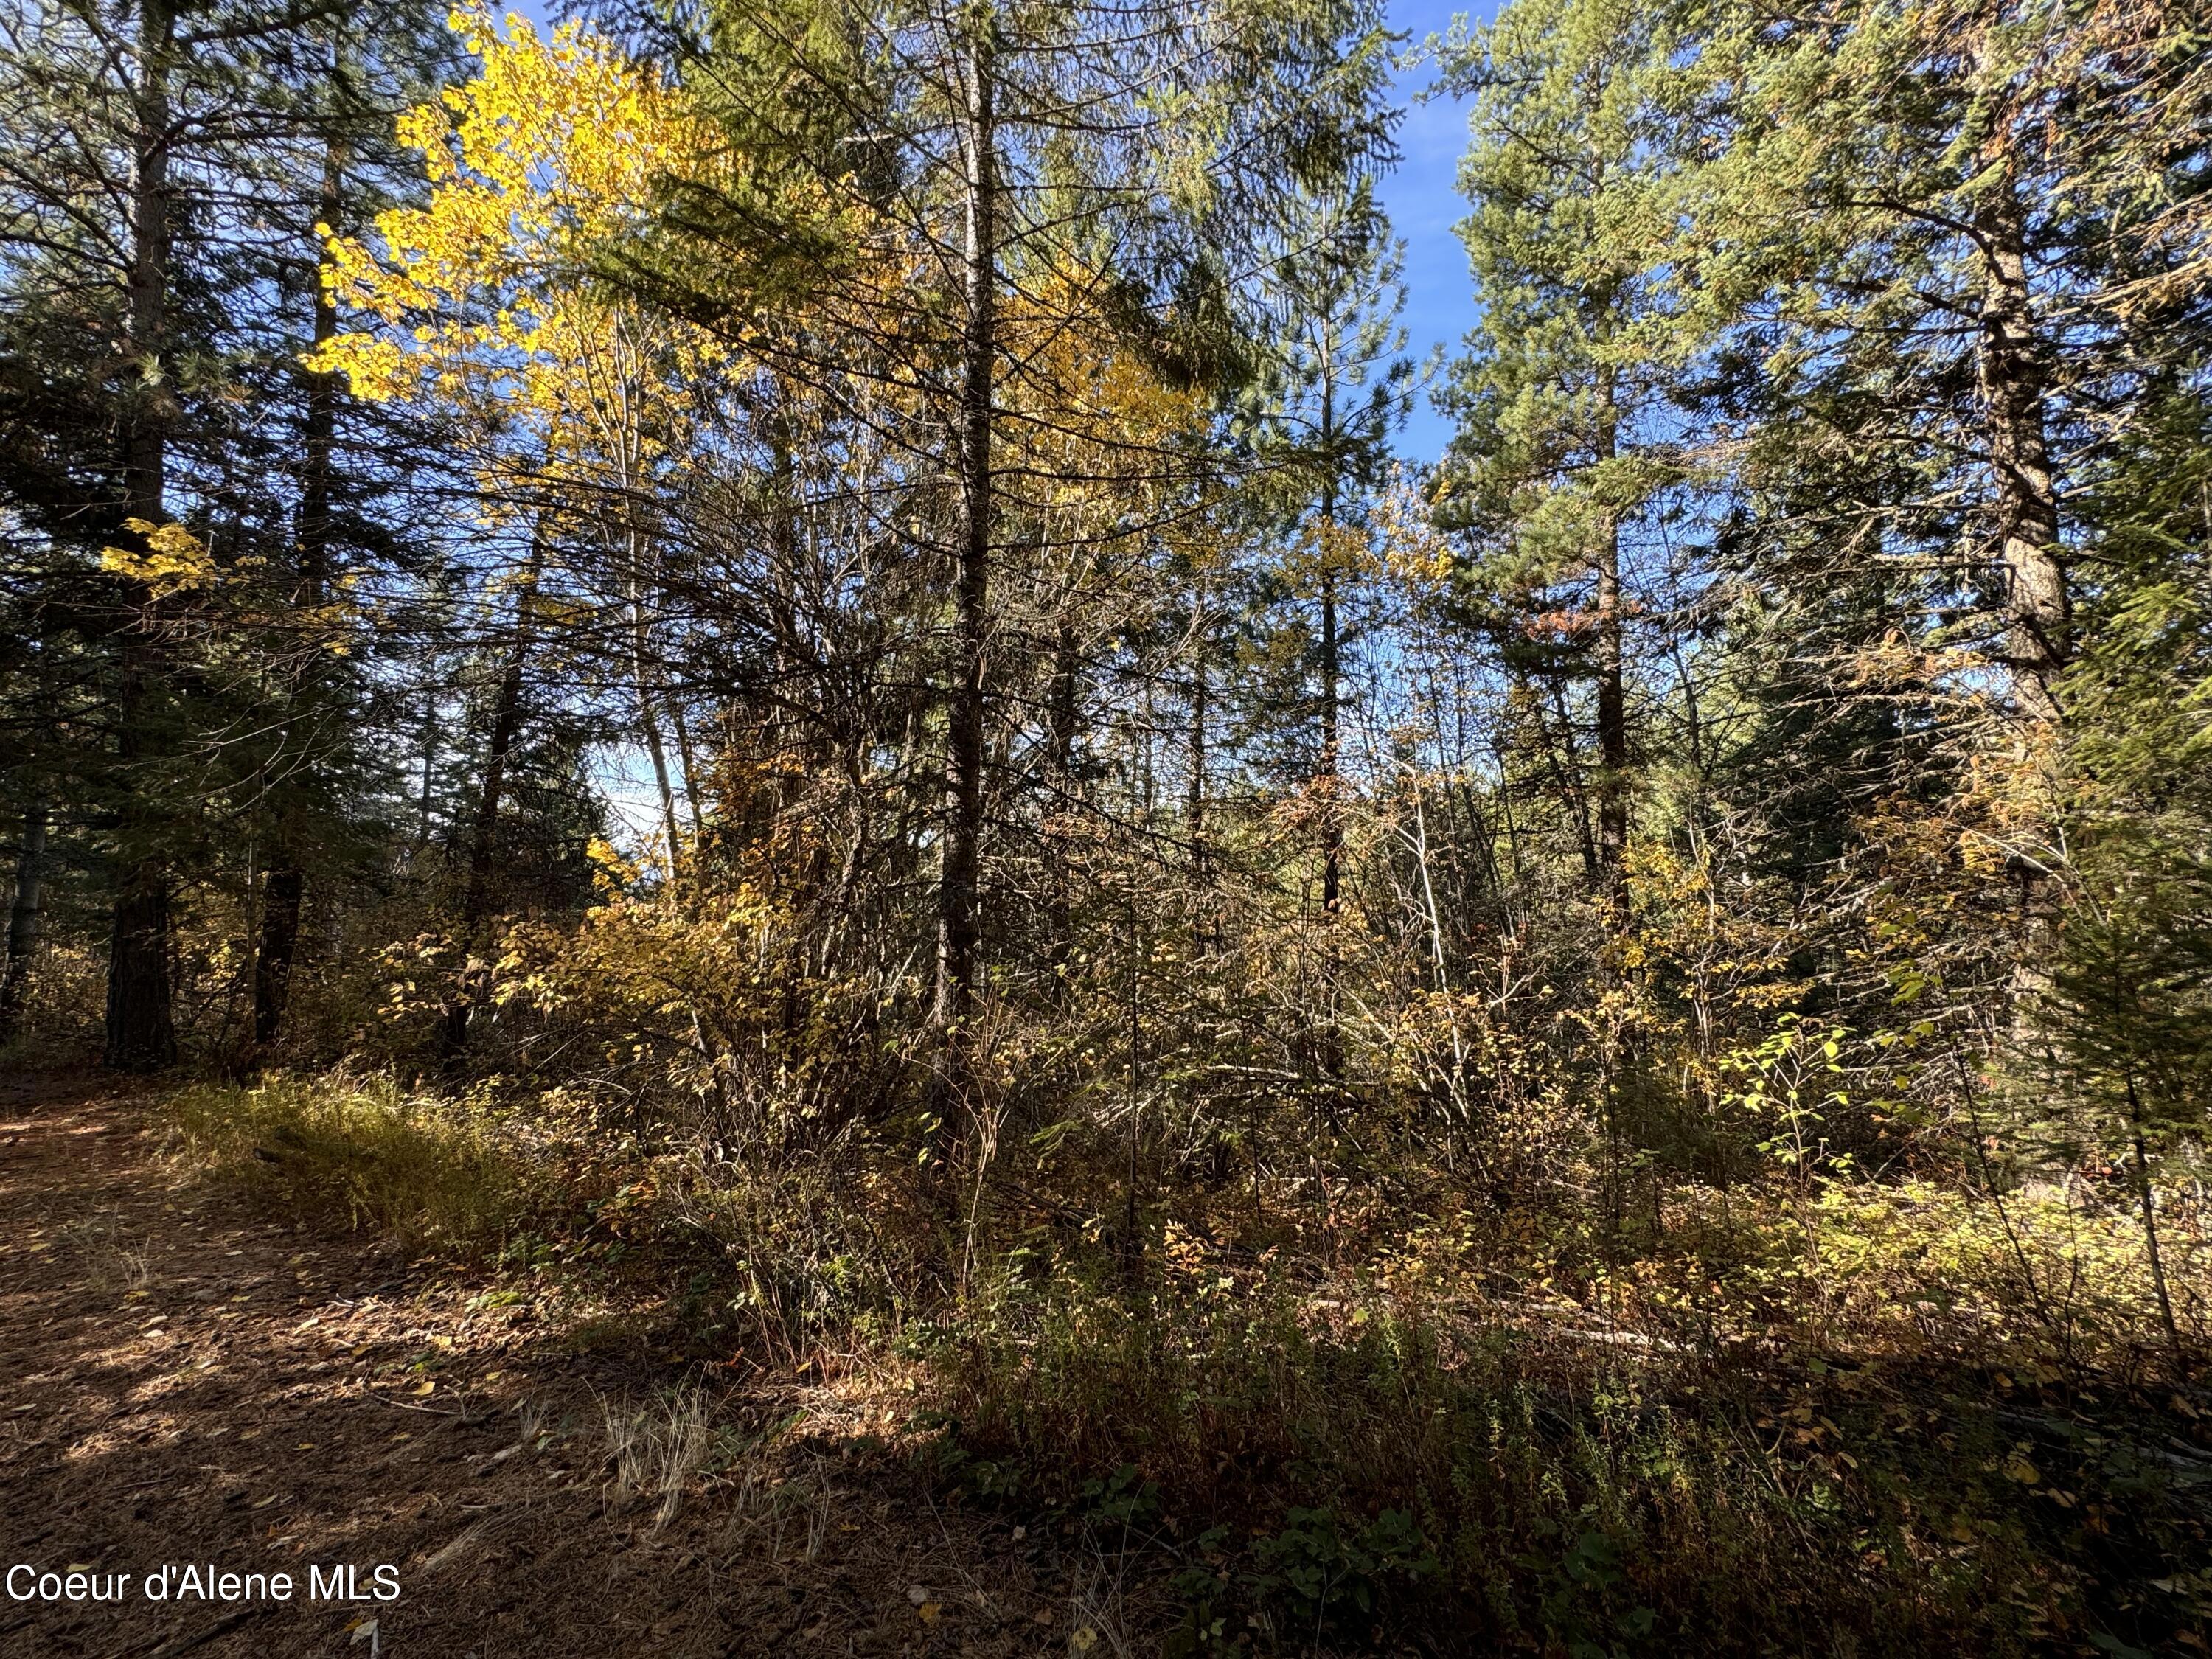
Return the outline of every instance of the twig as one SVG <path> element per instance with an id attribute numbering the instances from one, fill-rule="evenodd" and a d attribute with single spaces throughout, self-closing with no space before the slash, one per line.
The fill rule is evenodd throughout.
<path id="1" fill-rule="evenodd" d="M 391 1407 L 441 1417 L 466 1419 L 465 1404 L 458 1411 L 447 1411 L 433 1407 L 413 1404 L 404 1401 L 391 1399 L 365 1389 L 364 1393 L 368 1397 Z"/>

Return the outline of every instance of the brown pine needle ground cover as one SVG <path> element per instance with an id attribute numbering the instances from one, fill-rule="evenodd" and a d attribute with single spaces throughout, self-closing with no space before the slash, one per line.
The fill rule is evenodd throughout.
<path id="1" fill-rule="evenodd" d="M 1026 1655 L 1064 1650 L 1097 1589 L 1090 1562 L 946 1501 L 867 1432 L 881 1421 L 854 1394 L 678 1364 L 623 1334 L 646 1328 L 646 1310 L 609 1299 L 572 1310 L 488 1297 L 489 1279 L 432 1266 L 374 1235 L 300 1230 L 210 1188 L 159 1157 L 148 1097 L 51 1076 L 9 1085 L 0 1122 L 0 1522 L 8 1562 L 139 1572 L 198 1561 L 243 1574 L 354 1563 L 365 1595 L 374 1564 L 397 1565 L 404 1594 L 391 1605 L 66 1604 L 0 1605 L 0 1652 L 12 1656 L 368 1653 L 347 1634 L 373 1617 L 381 1653 L 425 1656 L 836 1653 Z"/>

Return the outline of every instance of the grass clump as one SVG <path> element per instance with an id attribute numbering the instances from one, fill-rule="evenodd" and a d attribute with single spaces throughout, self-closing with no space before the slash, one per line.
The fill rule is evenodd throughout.
<path id="1" fill-rule="evenodd" d="M 205 1083 L 180 1090 L 163 1109 L 166 1121 L 185 1160 L 302 1219 L 333 1220 L 422 1246 L 477 1254 L 492 1251 L 531 1211 L 541 1181 L 517 1134 L 481 1099 L 451 1100 L 404 1091 L 391 1079 L 338 1076 L 310 1079 L 276 1078 L 251 1086 Z"/>

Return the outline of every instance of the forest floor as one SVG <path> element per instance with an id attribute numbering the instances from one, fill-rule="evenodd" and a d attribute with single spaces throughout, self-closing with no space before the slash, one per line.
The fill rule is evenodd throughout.
<path id="1" fill-rule="evenodd" d="M 1111 1653 L 1124 1643 L 1115 1561 L 1076 1538 L 1026 1536 L 1011 1520 L 958 1510 L 878 1433 L 889 1419 L 863 1391 L 726 1377 L 711 1389 L 712 1411 L 688 1422 L 651 1404 L 701 1374 L 593 1332 L 624 1329 L 620 1316 L 568 1320 L 356 1237 L 298 1230 L 195 1182 L 162 1157 L 148 1097 L 80 1074 L 0 1081 L 0 1567 L 132 1574 L 118 1602 L 0 1599 L 0 1655 L 154 1659 L 249 1654 L 503 1659 L 507 1656 Z M 290 1601 L 148 1600 L 146 1575 L 193 1564 L 204 1571 L 291 1575 Z M 310 1569 L 345 1565 L 369 1598 L 378 1565 L 396 1566 L 401 1594 L 389 1603 L 311 1599 Z M 665 1517 L 658 1483 L 672 1467 L 683 1489 Z"/>

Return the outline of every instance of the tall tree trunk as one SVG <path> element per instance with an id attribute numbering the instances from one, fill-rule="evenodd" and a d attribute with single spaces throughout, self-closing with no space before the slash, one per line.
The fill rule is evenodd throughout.
<path id="1" fill-rule="evenodd" d="M 1207 766 L 1210 709 L 1209 647 L 1211 620 L 1205 583 L 1202 578 L 1196 589 L 1194 623 L 1194 663 L 1191 695 L 1186 815 L 1186 832 L 1190 846 L 1194 869 L 1203 878 L 1209 867 L 1207 806 Z"/>
<path id="2" fill-rule="evenodd" d="M 2186 1352 L 2172 1308 L 2158 1230 L 2154 1194 L 2149 1175 L 2143 1105 L 2131 1060 L 2125 1078 L 2133 1169 L 2155 1297 L 2178 1382 L 2188 1376 Z"/>
<path id="3" fill-rule="evenodd" d="M 1608 508 L 1600 528 L 1595 557 L 1595 600 L 1596 719 L 1600 774 L 1597 790 L 1596 857 L 1605 896 L 1618 915 L 1626 909 L 1624 869 L 1629 829 L 1629 745 L 1625 686 L 1625 622 L 1620 568 L 1620 535 L 1618 517 Z M 1602 380 L 1596 452 L 1601 465 L 1616 456 L 1618 411 L 1611 372 Z"/>
<path id="4" fill-rule="evenodd" d="M 265 1045 L 275 1041 L 289 1003 L 306 885 L 306 876 L 290 849 L 280 842 L 273 863 L 264 877 L 261 925 L 255 961 L 253 1030 L 256 1045 Z"/>
<path id="5" fill-rule="evenodd" d="M 302 787 L 299 781 L 280 784 L 271 860 L 264 884 L 261 928 L 255 960 L 253 1030 L 256 1045 L 267 1045 L 276 1038 L 289 1002 L 306 885 Z M 338 387 L 336 376 L 313 373 L 308 377 L 302 437 L 302 484 L 296 524 L 295 607 L 309 612 L 323 605 L 331 576 L 331 509 Z M 340 221 L 346 149 L 335 137 L 326 143 L 317 222 L 335 228 Z M 287 720 L 287 738 L 298 733 L 301 705 L 306 706 L 312 731 L 323 653 L 311 639 L 301 680 L 295 687 Z M 313 301 L 312 340 L 319 348 L 337 332 L 336 307 L 323 282 L 329 255 L 319 248 Z M 293 757 L 286 770 L 295 780 L 311 780 L 314 771 Z"/>
<path id="6" fill-rule="evenodd" d="M 696 843 L 702 828 L 696 763 L 681 698 L 674 698 L 670 701 L 671 723 L 676 743 L 681 775 L 683 799 Z"/>
<path id="7" fill-rule="evenodd" d="M 679 869 L 680 835 L 672 782 L 654 698 L 641 664 L 638 671 L 637 697 L 641 724 L 655 781 L 665 849 L 667 879 L 671 898 L 681 900 Z"/>
<path id="8" fill-rule="evenodd" d="M 428 848 L 432 833 L 433 784 L 440 742 L 437 686 L 434 683 L 426 685 L 424 705 L 418 731 L 418 754 L 420 761 L 417 801 L 417 823 L 412 854 L 418 856 Z"/>
<path id="9" fill-rule="evenodd" d="M 1334 568 L 1325 552 L 1321 578 L 1321 670 L 1322 673 L 1320 781 L 1322 796 L 1322 908 L 1331 925 L 1337 920 L 1341 900 L 1342 825 L 1338 800 L 1340 775 L 1341 654 Z M 1324 508 L 1324 532 L 1334 532 L 1333 489 Z M 1333 533 L 1325 533 L 1324 548 L 1333 546 Z"/>
<path id="10" fill-rule="evenodd" d="M 1992 157 L 1998 174 L 1976 206 L 1976 227 L 1984 270 L 1979 319 L 1979 369 L 1988 453 L 1996 493 L 1996 543 L 2002 583 L 2006 653 L 2020 708 L 2033 720 L 2050 720 L 2059 715 L 2053 685 L 2071 656 L 2071 605 L 2068 579 L 2060 555 L 2059 516 L 2045 426 L 2046 373 L 2037 343 L 2026 264 L 2023 214 L 2008 155 Z"/>
<path id="11" fill-rule="evenodd" d="M 957 1092 L 964 1092 L 968 1080 L 966 1023 L 974 1009 L 980 969 L 979 875 L 983 799 L 985 686 L 989 568 L 994 514 L 992 451 L 996 339 L 996 270 L 997 204 L 993 52 L 988 19 L 972 23 L 967 49 L 965 300 L 958 452 L 959 507 L 954 665 L 950 686 L 935 1020 L 945 1036 L 945 1083 Z"/>
<path id="12" fill-rule="evenodd" d="M 172 878 L 143 775 L 134 775 L 156 750 L 155 723 L 164 678 L 151 592 L 142 599 L 121 641 L 118 753 L 133 799 L 124 813 L 111 931 L 104 1057 L 108 1066 L 128 1071 L 155 1070 L 176 1058 L 169 966 Z M 130 349 L 145 376 L 125 410 L 123 453 L 125 517 L 155 527 L 165 524 L 167 440 L 173 393 L 163 382 L 171 246 L 170 146 L 173 136 L 168 84 L 176 27 L 169 0 L 142 0 L 139 20 L 128 301 Z"/>
<path id="13" fill-rule="evenodd" d="M 15 884 L 7 928 L 5 963 L 0 966 L 0 1045 L 12 1040 L 19 1030 L 28 964 L 37 944 L 42 905 L 49 811 L 41 800 L 27 805 L 23 814 Z"/>
<path id="14" fill-rule="evenodd" d="M 509 758 L 520 725 L 525 677 L 534 635 L 536 598 L 545 552 L 541 529 L 533 529 L 522 580 L 518 588 L 514 630 L 495 695 L 483 781 L 471 831 L 460 923 L 460 943 L 464 958 L 459 982 L 446 1012 L 442 1052 L 449 1062 L 458 1058 L 465 1043 L 474 1006 L 481 997 L 485 975 L 473 957 L 489 906 L 499 813 Z"/>
<path id="15" fill-rule="evenodd" d="M 1343 1056 L 1337 1000 L 1341 965 L 1337 927 L 1341 907 L 1342 823 L 1339 799 L 1340 785 L 1341 647 L 1338 617 L 1335 557 L 1339 458 L 1335 450 L 1334 382 L 1324 375 L 1321 435 L 1328 471 L 1322 487 L 1320 517 L 1321 686 L 1319 772 L 1322 873 L 1323 950 L 1320 1056 L 1322 1073 L 1334 1087 L 1342 1082 Z"/>
<path id="16" fill-rule="evenodd" d="M 1625 653 L 1618 526 L 1608 521 L 1602 532 L 1596 572 L 1597 732 L 1601 774 L 1597 793 L 1597 857 L 1607 895 L 1619 901 L 1628 833 L 1628 746 L 1624 673 Z"/>
<path id="17" fill-rule="evenodd" d="M 675 797 L 653 681 L 650 626 L 640 582 L 633 574 L 631 586 L 633 678 L 640 726 L 654 776 L 665 848 L 667 878 L 670 897 L 680 901 L 679 853 L 681 844 Z M 633 549 L 638 541 L 633 535 Z"/>
<path id="18" fill-rule="evenodd" d="M 1058 623 L 1047 707 L 1048 813 L 1057 815 L 1068 810 L 1074 790 L 1074 748 L 1079 723 L 1079 665 L 1076 634 L 1073 620 L 1064 611 Z M 1062 993 L 1068 989 L 1062 972 L 1073 959 L 1076 943 L 1073 920 L 1073 873 L 1069 858 L 1059 855 L 1048 839 L 1051 942 L 1049 960 L 1056 985 Z"/>

